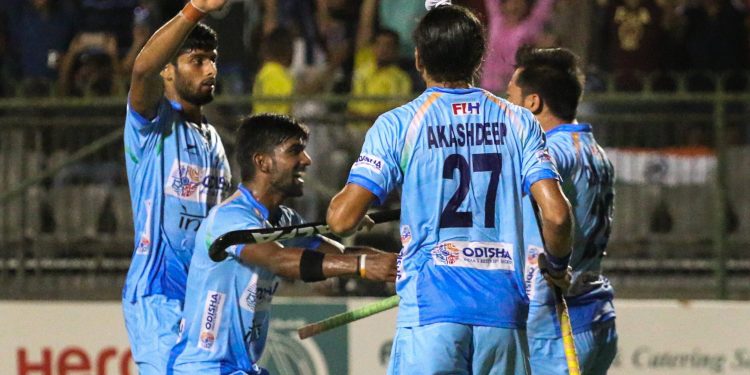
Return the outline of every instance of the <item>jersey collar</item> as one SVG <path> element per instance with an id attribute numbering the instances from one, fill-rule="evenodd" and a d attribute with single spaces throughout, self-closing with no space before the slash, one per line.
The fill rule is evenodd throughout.
<path id="1" fill-rule="evenodd" d="M 428 92 L 438 92 L 456 94 L 466 94 L 470 93 L 481 92 L 483 89 L 474 87 L 466 88 L 446 88 L 442 87 L 432 86 L 425 91 Z"/>
<path id="2" fill-rule="evenodd" d="M 242 194 L 250 203 L 257 212 L 261 215 L 264 220 L 268 220 L 269 214 L 268 209 L 255 198 L 249 190 L 240 183 L 238 188 Z"/>
<path id="3" fill-rule="evenodd" d="M 579 123 L 575 124 L 562 124 L 557 126 L 550 130 L 545 132 L 548 137 L 555 133 L 560 132 L 592 132 L 592 128 L 590 124 L 586 123 Z"/>

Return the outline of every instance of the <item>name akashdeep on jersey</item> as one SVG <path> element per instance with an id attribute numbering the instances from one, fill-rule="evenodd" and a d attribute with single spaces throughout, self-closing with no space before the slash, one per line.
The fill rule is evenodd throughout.
<path id="1" fill-rule="evenodd" d="M 562 179 L 562 187 L 573 208 L 574 220 L 574 243 L 570 264 L 574 271 L 571 287 L 566 298 L 574 333 L 586 330 L 595 322 L 605 321 L 615 317 L 612 301 L 613 291 L 608 279 L 601 275 L 601 264 L 610 234 L 613 211 L 614 187 L 614 170 L 603 149 L 596 143 L 589 124 L 563 124 L 547 132 L 548 147 Z M 528 245 L 526 279 L 530 302 L 528 337 L 547 338 L 561 337 L 556 322 L 553 296 L 542 276 L 538 273 L 537 256 L 543 251 L 542 241 L 529 197 L 524 199 L 524 230 Z"/>
<path id="2" fill-rule="evenodd" d="M 231 188 L 231 177 L 225 152 L 217 131 L 210 125 L 205 124 L 205 130 L 200 130 L 197 125 L 187 122 L 182 116 L 179 104 L 163 99 L 159 105 L 156 117 L 152 120 L 144 119 L 128 105 L 124 137 L 128 178 L 134 219 L 135 239 L 135 249 L 123 292 L 123 298 L 132 301 L 141 296 L 163 294 L 170 298 L 183 300 L 188 268 L 194 245 L 195 234 L 211 207 L 219 203 Z"/>
<path id="3" fill-rule="evenodd" d="M 527 299 L 523 284 L 524 259 L 521 214 L 521 197 L 538 180 L 559 177 L 545 148 L 544 133 L 530 112 L 479 88 L 461 89 L 430 88 L 412 102 L 381 115 L 369 131 L 360 155 L 351 170 L 348 182 L 358 184 L 372 192 L 382 204 L 391 190 L 401 187 L 401 237 L 403 248 L 400 255 L 397 291 L 401 298 L 398 320 L 400 328 L 440 322 L 449 322 L 511 328 L 524 327 L 526 318 Z"/>

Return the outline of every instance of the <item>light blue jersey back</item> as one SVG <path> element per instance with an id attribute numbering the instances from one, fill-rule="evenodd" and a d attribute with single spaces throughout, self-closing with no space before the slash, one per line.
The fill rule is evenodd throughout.
<path id="1" fill-rule="evenodd" d="M 601 263 L 610 236 L 614 193 L 614 170 L 603 149 L 596 143 L 589 124 L 563 124 L 547 132 L 548 147 L 562 179 L 562 188 L 572 207 L 575 220 L 573 246 L 570 264 L 574 272 L 571 286 L 566 299 L 569 307 L 574 333 L 589 328 L 592 322 L 602 321 L 614 318 L 614 311 L 612 307 L 613 290 L 609 282 L 601 273 Z M 550 290 L 538 271 L 536 260 L 542 249 L 542 241 L 529 197 L 524 199 L 525 234 L 528 240 L 527 257 L 528 262 L 526 278 L 531 304 L 528 331 L 529 337 L 555 337 L 559 335 L 554 310 L 554 301 Z"/>
<path id="2" fill-rule="evenodd" d="M 123 298 L 132 301 L 140 296 L 163 294 L 170 298 L 183 300 L 188 268 L 193 249 L 195 234 L 211 207 L 218 204 L 231 186 L 231 178 L 227 158 L 218 134 L 212 126 L 204 125 L 204 130 L 200 130 L 197 125 L 188 122 L 182 117 L 180 105 L 163 99 L 159 105 L 156 118 L 149 121 L 131 109 L 128 104 L 124 138 L 127 170 L 135 227 L 135 249 L 123 292 Z"/>
<path id="3" fill-rule="evenodd" d="M 401 187 L 401 236 L 403 247 L 400 256 L 397 291 L 401 298 L 398 320 L 400 328 L 440 322 L 449 322 L 519 329 L 525 325 L 528 302 L 522 280 L 524 267 L 521 213 L 521 197 L 538 180 L 559 177 L 546 150 L 542 129 L 530 112 L 480 89 L 452 89 L 430 88 L 412 102 L 381 115 L 368 133 L 360 156 L 351 169 L 349 181 L 370 190 L 382 203 L 391 190 Z"/>
<path id="4" fill-rule="evenodd" d="M 229 247 L 227 251 L 231 256 L 221 262 L 213 262 L 208 255 L 208 250 L 212 242 L 221 235 L 230 231 L 302 224 L 302 219 L 294 210 L 281 206 L 278 217 L 270 219 L 268 210 L 254 198 L 250 192 L 241 186 L 240 191 L 212 210 L 197 233 L 195 251 L 191 262 L 180 336 L 170 358 L 169 374 L 229 374 L 239 370 L 252 374 L 260 371 L 257 365 L 265 346 L 268 330 L 272 298 L 277 291 L 280 279 L 267 268 L 240 263 L 239 257 L 241 251 L 251 251 L 241 245 Z M 284 242 L 285 246 L 298 246 L 314 250 L 322 243 L 318 237 Z"/>

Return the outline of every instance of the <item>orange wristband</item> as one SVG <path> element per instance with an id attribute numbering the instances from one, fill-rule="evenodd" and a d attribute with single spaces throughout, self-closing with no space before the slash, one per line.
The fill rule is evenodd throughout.
<path id="1" fill-rule="evenodd" d="M 181 12 L 182 16 L 189 21 L 195 23 L 199 22 L 206 14 L 206 13 L 193 5 L 191 0 L 184 7 Z"/>

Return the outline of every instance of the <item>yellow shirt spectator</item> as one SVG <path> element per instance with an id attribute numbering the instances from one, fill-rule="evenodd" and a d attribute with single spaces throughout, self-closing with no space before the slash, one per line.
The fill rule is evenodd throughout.
<path id="1" fill-rule="evenodd" d="M 394 96 L 404 97 L 412 93 L 411 79 L 408 74 L 394 64 L 378 68 L 373 47 L 369 46 L 356 51 L 351 96 L 371 96 L 375 97 Z M 348 105 L 349 112 L 361 115 L 378 115 L 403 104 L 403 100 L 390 101 L 374 100 L 351 100 Z"/>
<path id="2" fill-rule="evenodd" d="M 267 61 L 262 67 L 256 76 L 252 93 L 254 97 L 261 97 L 266 98 L 271 97 L 288 98 L 292 96 L 294 88 L 293 78 L 286 68 L 280 63 L 273 61 Z M 253 113 L 273 113 L 291 115 L 291 102 L 279 101 L 253 101 Z"/>

